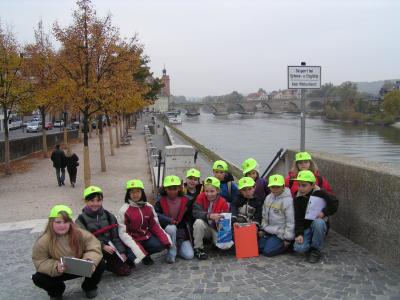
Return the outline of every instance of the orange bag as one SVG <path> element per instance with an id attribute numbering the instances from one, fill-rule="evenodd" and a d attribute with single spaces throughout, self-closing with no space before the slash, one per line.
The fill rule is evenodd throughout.
<path id="1" fill-rule="evenodd" d="M 257 235 L 257 228 L 256 224 L 244 223 L 234 223 L 234 239 L 236 251 L 236 258 L 244 258 L 255 257 L 259 256 L 258 248 Z"/>

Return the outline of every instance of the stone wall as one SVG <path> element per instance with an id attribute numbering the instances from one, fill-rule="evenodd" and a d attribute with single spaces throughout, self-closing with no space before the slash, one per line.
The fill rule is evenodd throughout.
<path id="1" fill-rule="evenodd" d="M 24 138 L 14 139 L 10 141 L 10 149 L 11 161 L 25 156 L 42 150 L 42 135 L 37 135 L 33 136 Z M 59 143 L 63 143 L 63 131 L 58 133 L 50 134 L 47 135 L 47 144 L 49 149 L 55 145 Z M 0 163 L 4 162 L 4 141 L 0 141 Z M 69 130 L 68 133 L 68 139 L 73 139 L 78 137 L 78 130 Z"/>
<path id="2" fill-rule="evenodd" d="M 339 210 L 331 219 L 332 228 L 336 231 L 382 258 L 386 262 L 399 267 L 400 261 L 400 171 L 384 165 L 348 157 L 320 152 L 312 152 L 313 159 L 317 164 L 323 176 L 327 178 L 339 200 Z M 286 174 L 292 163 L 295 152 L 291 150 L 287 150 L 283 158 L 269 174 L 276 173 Z"/>

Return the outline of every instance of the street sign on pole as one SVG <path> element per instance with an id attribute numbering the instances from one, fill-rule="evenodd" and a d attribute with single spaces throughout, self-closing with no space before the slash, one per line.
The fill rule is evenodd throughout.
<path id="1" fill-rule="evenodd" d="M 288 66 L 288 89 L 320 89 L 321 85 L 321 66 L 307 66 L 303 65 L 301 66 Z"/>
<path id="2" fill-rule="evenodd" d="M 321 66 L 306 66 L 306 62 L 301 62 L 301 66 L 288 66 L 288 89 L 301 89 L 301 115 L 300 113 L 301 121 L 300 151 L 305 151 L 305 122 L 306 116 L 305 95 L 306 89 L 320 89 L 321 85 Z"/>

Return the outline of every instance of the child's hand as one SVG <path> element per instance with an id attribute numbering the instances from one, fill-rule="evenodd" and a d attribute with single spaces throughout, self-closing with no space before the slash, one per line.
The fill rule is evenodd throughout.
<path id="1" fill-rule="evenodd" d="M 264 237 L 265 233 L 264 231 L 258 231 L 258 237 L 260 238 Z"/>
<path id="2" fill-rule="evenodd" d="M 57 264 L 56 269 L 59 274 L 63 274 L 65 270 L 65 266 L 60 262 L 62 261 L 57 262 Z"/>
<path id="3" fill-rule="evenodd" d="M 317 218 L 319 218 L 323 219 L 325 216 L 323 212 L 320 212 L 317 216 Z"/>
<path id="4" fill-rule="evenodd" d="M 301 235 L 299 235 L 299 236 L 295 238 L 296 243 L 301 244 L 303 244 L 304 240 L 303 236 Z"/>
<path id="5" fill-rule="evenodd" d="M 108 245 L 104 245 L 103 250 L 108 253 L 110 254 L 114 254 L 116 250 L 114 247 Z"/>
<path id="6" fill-rule="evenodd" d="M 221 215 L 216 213 L 211 214 L 209 215 L 209 219 L 210 219 L 216 222 L 221 218 Z"/>
<path id="7" fill-rule="evenodd" d="M 285 240 L 284 243 L 284 247 L 287 248 L 290 244 L 290 242 Z"/>
<path id="8" fill-rule="evenodd" d="M 123 260 L 123 262 L 126 262 L 128 258 L 127 257 L 125 253 L 121 253 L 121 256 Z"/>
<path id="9" fill-rule="evenodd" d="M 174 225 L 178 224 L 176 220 L 172 219 L 171 222 L 172 225 Z"/>

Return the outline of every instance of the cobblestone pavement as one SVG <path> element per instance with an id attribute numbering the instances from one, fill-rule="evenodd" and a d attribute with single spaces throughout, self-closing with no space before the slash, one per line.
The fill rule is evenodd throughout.
<path id="1" fill-rule="evenodd" d="M 235 259 L 233 251 L 225 252 L 214 250 L 210 251 L 210 259 L 205 261 L 194 260 L 186 261 L 179 259 L 172 265 L 165 264 L 163 256 L 156 256 L 156 263 L 152 266 L 139 265 L 129 277 L 118 277 L 106 271 L 100 286 L 98 299 L 118 300 L 127 299 L 272 299 L 400 299 L 400 270 L 391 270 L 380 263 L 365 250 L 339 235 L 331 231 L 328 237 L 328 242 L 323 262 L 315 265 L 308 264 L 303 257 L 287 254 L 272 258 L 261 257 L 239 260 Z M 31 260 L 31 248 L 38 234 L 32 234 L 27 230 L 0 232 L 0 270 L 0 299 L 47 299 L 46 293 L 33 285 L 30 277 L 34 270 Z M 81 279 L 68 281 L 64 299 L 84 299 L 80 287 Z"/>

